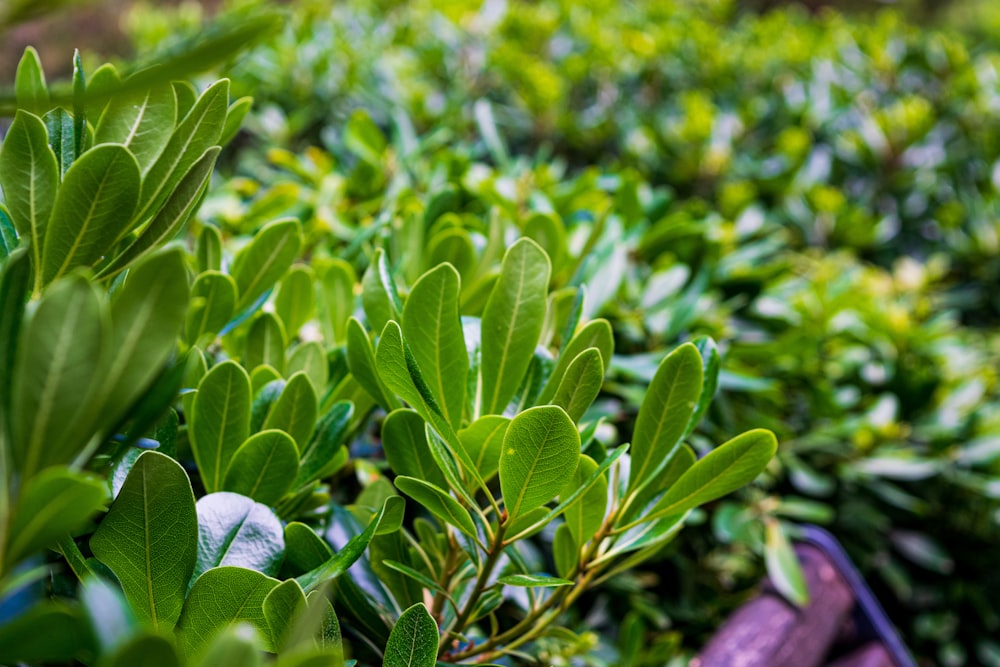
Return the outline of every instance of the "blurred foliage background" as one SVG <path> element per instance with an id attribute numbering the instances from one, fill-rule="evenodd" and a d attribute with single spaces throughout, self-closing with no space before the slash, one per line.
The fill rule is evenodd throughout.
<path id="1" fill-rule="evenodd" d="M 607 0 L 413 0 L 409 2 L 224 0 L 218 3 L 111 2 L 87 10 L 98 30 L 81 30 L 75 13 L 60 16 L 76 45 L 106 54 L 155 52 L 221 14 L 277 7 L 288 13 L 282 32 L 215 73 L 232 77 L 234 97 L 255 97 L 244 130 L 220 160 L 221 170 L 200 217 L 233 239 L 279 214 L 293 214 L 305 222 L 310 255 L 321 263 L 337 257 L 364 269 L 363 243 L 396 238 L 393 258 L 416 276 L 428 257 L 414 258 L 403 239 L 419 237 L 436 259 L 482 262 L 480 237 L 490 224 L 508 224 L 540 240 L 554 258 L 556 285 L 591 284 L 587 309 L 614 322 L 617 356 L 603 398 L 620 416 L 610 427 L 627 432 L 645 386 L 665 349 L 704 333 L 720 341 L 725 369 L 716 402 L 694 445 L 758 426 L 774 429 L 782 443 L 778 459 L 757 488 L 715 506 L 648 571 L 615 579 L 581 608 L 580 626 L 601 631 L 591 652 L 553 658 L 555 664 L 601 664 L 613 645 L 618 665 L 657 665 L 698 647 L 763 575 L 766 521 L 824 523 L 844 542 L 924 665 L 1000 665 L 1000 577 L 994 564 L 1000 541 L 1000 289 L 1000 6 L 987 0 L 819 3 Z M 28 23 L 2 47 L 7 80 L 23 39 L 42 45 L 42 56 L 64 63 L 58 28 Z M 407 238 L 419 216 L 429 230 Z"/>

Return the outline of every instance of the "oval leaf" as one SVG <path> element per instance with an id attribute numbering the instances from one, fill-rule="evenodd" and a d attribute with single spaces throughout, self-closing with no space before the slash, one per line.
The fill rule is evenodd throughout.
<path id="1" fill-rule="evenodd" d="M 212 368 L 200 382 L 194 399 L 189 432 L 193 453 L 206 489 L 210 493 L 221 489 L 225 472 L 235 452 L 249 436 L 250 424 L 250 380 L 245 370 L 238 364 L 232 361 L 226 361 Z"/>
<path id="2" fill-rule="evenodd" d="M 298 472 L 298 453 L 294 440 L 285 432 L 278 430 L 265 430 L 250 437 L 234 454 L 225 475 L 224 489 L 246 496 L 266 505 L 272 505 L 282 498 L 290 488 Z"/>
<path id="3" fill-rule="evenodd" d="M 251 242 L 238 253 L 234 259 L 231 273 L 237 285 L 239 297 L 237 312 L 241 311 L 250 305 L 282 277 L 297 257 L 302 243 L 300 223 L 296 219 L 288 218 L 275 221 L 266 225 L 256 234 Z"/>
<path id="4" fill-rule="evenodd" d="M 439 638 L 437 624 L 427 609 L 421 602 L 404 611 L 391 631 L 386 647 L 383 667 L 435 667 Z"/>
<path id="5" fill-rule="evenodd" d="M 196 507 L 199 530 L 198 534 L 197 559 L 193 579 L 211 568 L 228 565 L 250 568 L 269 574 L 276 574 L 280 565 L 285 547 L 281 523 L 270 508 L 238 494 L 226 492 L 220 492 L 207 495 L 198 500 Z"/>

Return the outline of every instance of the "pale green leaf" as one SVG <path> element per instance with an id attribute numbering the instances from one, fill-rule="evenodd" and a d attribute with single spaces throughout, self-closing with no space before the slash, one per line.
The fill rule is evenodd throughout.
<path id="1" fill-rule="evenodd" d="M 230 276 L 219 271 L 209 270 L 198 275 L 191 289 L 191 307 L 188 312 L 185 329 L 185 339 L 192 344 L 198 344 L 204 338 L 214 338 L 230 320 L 234 314 L 237 297 L 237 291 L 235 283 Z"/>
<path id="2" fill-rule="evenodd" d="M 764 551 L 765 561 L 769 577 L 778 592 L 787 599 L 799 607 L 803 607 L 809 603 L 810 596 L 804 574 L 798 559 L 787 538 L 780 522 L 774 519 L 770 519 L 765 522 L 766 532 Z"/>
<path id="3" fill-rule="evenodd" d="M 604 368 L 599 349 L 595 348 L 588 348 L 577 356 L 568 367 L 556 392 L 552 399 L 551 403 L 563 408 L 574 422 L 578 422 L 597 397 L 603 384 Z"/>
<path id="4" fill-rule="evenodd" d="M 238 364 L 232 361 L 225 361 L 211 369 L 200 382 L 194 399 L 189 431 L 193 453 L 206 489 L 209 493 L 221 489 L 225 471 L 234 453 L 249 436 L 250 424 L 250 380 L 245 370 Z"/>
<path id="5" fill-rule="evenodd" d="M 283 369 L 287 344 L 286 333 L 280 319 L 271 312 L 263 312 L 253 320 L 247 333 L 243 361 L 244 367 L 251 369 L 264 365 L 274 368 L 280 373 Z"/>
<path id="6" fill-rule="evenodd" d="M 294 441 L 290 435 L 281 430 L 265 430 L 252 436 L 236 450 L 226 471 L 224 481 L 224 490 L 241 494 L 267 505 L 272 505 L 282 498 L 290 488 L 298 473 L 298 452 Z"/>
<path id="7" fill-rule="evenodd" d="M 581 353 L 590 348 L 598 348 L 604 369 L 608 366 L 611 360 L 613 352 L 613 336 L 610 323 L 603 319 L 597 319 L 590 322 L 574 335 L 570 341 L 560 350 L 558 358 L 544 389 L 537 400 L 539 404 L 551 403 L 567 371 L 572 363 Z"/>
<path id="8" fill-rule="evenodd" d="M 274 221 L 266 225 L 256 233 L 252 241 L 237 254 L 233 262 L 231 273 L 237 285 L 239 296 L 237 311 L 241 311 L 252 303 L 279 280 L 291 266 L 297 257 L 302 243 L 301 226 L 297 219 L 287 218 Z"/>
<path id="9" fill-rule="evenodd" d="M 500 577 L 496 580 L 498 584 L 532 588 L 543 587 L 558 587 L 572 585 L 572 581 L 565 579 L 542 574 L 513 574 Z"/>
<path id="10" fill-rule="evenodd" d="M 114 96 L 101 116 L 96 128 L 94 140 L 96 144 L 117 143 L 127 146 L 135 157 L 143 174 L 147 172 L 162 152 L 174 129 L 177 119 L 177 100 L 172 86 L 164 85 L 157 87 Z"/>
<path id="11" fill-rule="evenodd" d="M 457 435 L 462 445 L 468 453 L 484 480 L 489 480 L 497 473 L 505 434 L 510 423 L 510 419 L 496 415 L 487 415 L 481 417 L 466 428 L 459 431 Z"/>
<path id="12" fill-rule="evenodd" d="M 300 372 L 292 376 L 285 385 L 278 399 L 271 408 L 263 425 L 263 429 L 280 429 L 292 437 L 299 451 L 304 451 L 310 440 L 318 414 L 318 406 L 316 393 L 306 373 Z"/>
<path id="13" fill-rule="evenodd" d="M 292 338 L 296 337 L 302 326 L 312 318 L 315 308 L 315 294 L 314 285 L 315 277 L 312 270 L 307 266 L 298 265 L 292 268 L 281 281 L 275 300 L 275 312 L 284 324 L 285 329 Z"/>
<path id="14" fill-rule="evenodd" d="M 369 326 L 376 331 L 381 331 L 389 320 L 400 321 L 403 308 L 383 249 L 377 249 L 362 279 L 362 292 L 361 296 L 362 304 Z"/>

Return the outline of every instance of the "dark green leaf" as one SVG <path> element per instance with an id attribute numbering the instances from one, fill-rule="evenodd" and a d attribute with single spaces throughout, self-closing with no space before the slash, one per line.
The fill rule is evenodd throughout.
<path id="1" fill-rule="evenodd" d="M 444 523 L 454 526 L 470 537 L 477 538 L 477 532 L 469 512 L 444 490 L 433 484 L 413 477 L 399 476 L 394 481 L 396 487 L 419 503 Z"/>
<path id="2" fill-rule="evenodd" d="M 598 395 L 603 384 L 604 367 L 599 350 L 595 348 L 589 348 L 577 356 L 569 366 L 564 375 L 558 389 L 552 399 L 552 404 L 562 407 L 574 422 L 579 421 Z"/>
<path id="3" fill-rule="evenodd" d="M 439 640 L 437 624 L 426 608 L 421 602 L 408 609 L 402 614 L 393 628 L 386 646 L 383 667 L 435 667 Z"/>
<path id="4" fill-rule="evenodd" d="M 263 612 L 274 648 L 277 652 L 284 651 L 294 620 L 306 609 L 306 597 L 298 583 L 293 579 L 289 579 L 274 587 L 263 601 Z"/>
<path id="5" fill-rule="evenodd" d="M 129 639 L 117 649 L 104 665 L 108 667 L 135 667 L 139 665 L 143 667 L 182 667 L 181 660 L 173 643 L 164 636 L 152 634 L 142 634 Z"/>
<path id="6" fill-rule="evenodd" d="M 30 663 L 66 663 L 93 651 L 93 641 L 90 630 L 78 609 L 58 602 L 47 601 L 35 605 L 10 621 L 0 626 L 0 661 L 7 664 Z"/>
<path id="7" fill-rule="evenodd" d="M 57 108 L 50 111 L 42 117 L 47 129 L 49 143 L 57 159 L 60 170 L 60 175 L 65 174 L 77 157 L 76 147 L 75 126 L 74 118 L 65 109 Z"/>
<path id="8" fill-rule="evenodd" d="M 298 453 L 294 440 L 285 432 L 278 430 L 266 430 L 252 436 L 242 445 L 235 452 L 225 474 L 224 489 L 246 496 L 264 504 L 272 505 L 282 498 L 290 488 L 298 472 Z"/>
<path id="9" fill-rule="evenodd" d="M 261 365 L 267 365 L 275 369 L 280 373 L 284 365 L 287 340 L 285 331 L 280 319 L 272 313 L 264 312 L 254 319 L 247 334 L 245 343 L 246 349 L 243 360 L 243 365 L 247 368 L 253 369 Z"/>
<path id="10" fill-rule="evenodd" d="M 602 476 L 581 496 L 566 508 L 565 513 L 566 524 L 576 545 L 584 545 L 594 536 L 603 522 L 607 503 L 608 489 L 607 479 Z M 577 489 L 584 485 L 596 471 L 599 465 L 587 455 L 581 455 L 580 462 L 576 472 L 560 493 L 561 497 L 569 497 Z"/>
<path id="11" fill-rule="evenodd" d="M 408 409 L 401 409 L 391 412 L 382 424 L 382 445 L 389 466 L 396 475 L 415 477 L 440 487 L 444 487 L 448 484 L 441 471 L 437 466 L 430 451 L 425 432 L 425 421 L 415 412 Z"/>
<path id="12" fill-rule="evenodd" d="M 353 404 L 346 401 L 340 401 L 333 404 L 316 425 L 315 431 L 307 446 L 302 450 L 299 474 L 294 487 L 300 487 L 312 481 L 319 480 L 335 472 L 344 461 L 339 461 L 338 454 L 344 446 L 354 412 Z"/>
<path id="13" fill-rule="evenodd" d="M 398 401 L 393 398 L 385 388 L 376 370 L 375 353 L 370 339 L 362 324 L 356 319 L 352 317 L 348 320 L 347 331 L 347 363 L 351 373 L 365 391 L 385 409 L 389 410 L 398 407 Z"/>
<path id="14" fill-rule="evenodd" d="M 188 594 L 178 625 L 179 642 L 187 655 L 194 655 L 219 629 L 236 622 L 247 622 L 260 633 L 261 648 L 270 652 L 275 650 L 263 610 L 263 602 L 268 595 L 280 582 L 255 571 L 238 567 L 224 566 L 207 571 L 197 579 Z"/>
<path id="15" fill-rule="evenodd" d="M 305 451 L 316 423 L 318 408 L 316 393 L 311 382 L 305 373 L 299 372 L 292 376 L 285 385 L 283 390 L 268 414 L 263 426 L 264 429 L 280 429 L 292 437 L 299 451 Z"/>

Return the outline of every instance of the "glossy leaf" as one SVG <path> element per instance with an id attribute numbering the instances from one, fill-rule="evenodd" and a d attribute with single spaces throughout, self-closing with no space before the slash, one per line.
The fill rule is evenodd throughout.
<path id="1" fill-rule="evenodd" d="M 45 114 L 42 119 L 46 126 L 49 143 L 57 160 L 60 175 L 65 174 L 77 157 L 76 147 L 75 124 L 73 116 L 63 108 L 56 108 Z"/>
<path id="2" fill-rule="evenodd" d="M 60 180 L 60 171 L 56 157 L 49 145 L 45 125 L 40 118 L 26 111 L 19 110 L 5 136 L 0 154 L 0 186 L 3 190 L 5 201 L 18 233 L 30 245 L 35 271 L 39 270 L 44 237 L 48 225 Z"/>
<path id="3" fill-rule="evenodd" d="M 8 530 L 5 558 L 6 566 L 11 567 L 25 557 L 54 544 L 61 538 L 84 525 L 86 521 L 104 507 L 107 501 L 107 490 L 101 479 L 59 467 L 49 469 L 27 481 L 15 506 Z"/>
<path id="4" fill-rule="evenodd" d="M 221 489 L 225 472 L 235 452 L 249 436 L 250 424 L 250 380 L 245 370 L 235 362 L 227 361 L 212 368 L 199 384 L 194 400 L 189 433 L 193 452 L 206 490 L 210 493 Z"/>
<path id="5" fill-rule="evenodd" d="M 594 536 L 602 524 L 606 510 L 608 494 L 608 483 L 606 477 L 601 477 L 589 490 L 566 508 L 565 513 L 566 524 L 576 545 L 584 545 Z M 597 470 L 598 464 L 588 456 L 581 455 L 579 465 L 574 475 L 559 494 L 563 497 L 568 497 L 585 483 Z"/>
<path id="6" fill-rule="evenodd" d="M 329 546 L 311 527 L 299 522 L 289 522 L 285 528 L 284 533 L 286 548 L 285 563 L 297 572 L 303 573 L 319 566 L 331 557 L 333 553 Z"/>
<path id="7" fill-rule="evenodd" d="M 28 46 L 19 60 L 15 75 L 14 90 L 18 107 L 37 113 L 43 113 L 49 106 L 50 98 L 40 58 L 34 47 Z"/>
<path id="8" fill-rule="evenodd" d="M 206 150 L 184 175 L 168 195 L 165 204 L 158 210 L 153 218 L 142 230 L 136 239 L 99 272 L 101 276 L 115 275 L 142 256 L 173 239 L 192 216 L 200 203 L 203 194 L 208 185 L 220 149 L 215 146 Z"/>
<path id="9" fill-rule="evenodd" d="M 517 390 L 531 361 L 541 333 L 546 311 L 550 264 L 544 253 L 532 240 L 521 239 L 512 246 L 505 255 L 500 276 L 485 307 L 482 320 L 482 345 L 480 375 L 481 395 L 481 414 L 498 414 L 504 411 Z"/>
<path id="10" fill-rule="evenodd" d="M 422 276 L 413 287 L 403 310 L 402 329 L 404 337 L 412 352 L 418 366 L 445 418 L 453 425 L 461 424 L 464 409 L 466 381 L 469 365 L 459 312 L 460 279 L 456 270 L 450 264 L 442 264 Z"/>
<path id="11" fill-rule="evenodd" d="M 406 409 L 398 409 L 387 415 L 382 427 L 382 444 L 386 459 L 395 475 L 414 477 L 439 487 L 447 487 L 447 482 L 443 474 L 435 463 L 428 444 L 425 429 L 425 422 L 416 412 Z"/>
<path id="12" fill-rule="evenodd" d="M 400 321 L 403 308 L 383 249 L 377 249 L 362 279 L 362 289 L 361 300 L 369 326 L 376 331 L 381 331 L 389 320 Z"/>
<path id="13" fill-rule="evenodd" d="M 366 392 L 385 409 L 389 410 L 398 407 L 398 401 L 393 398 L 386 389 L 376 369 L 375 352 L 370 339 L 362 324 L 353 317 L 348 320 L 347 331 L 347 363 L 351 373 Z"/>
<path id="14" fill-rule="evenodd" d="M 315 306 L 314 274 L 308 266 L 295 266 L 285 275 L 280 284 L 275 300 L 275 312 L 283 323 L 286 331 L 293 338 L 297 335 L 300 328 L 313 317 Z"/>
<path id="15" fill-rule="evenodd" d="M 263 429 L 280 429 L 292 437 L 299 451 L 305 451 L 316 423 L 318 408 L 316 393 L 307 375 L 301 372 L 292 376 L 285 385 L 278 399 L 269 412 L 263 425 Z"/>
<path id="16" fill-rule="evenodd" d="M 568 369 L 581 353 L 591 348 L 596 348 L 599 352 L 604 369 L 610 364 L 613 352 L 613 336 L 610 323 L 603 319 L 597 319 L 590 322 L 574 335 L 560 352 L 555 365 L 543 390 L 538 399 L 539 404 L 550 403 L 558 390 Z"/>
<path id="17" fill-rule="evenodd" d="M 338 401 L 332 405 L 315 426 L 315 431 L 300 455 L 301 462 L 298 476 L 294 487 L 300 487 L 312 481 L 318 480 L 334 473 L 346 461 L 340 461 L 338 455 L 344 446 L 354 414 L 354 407 L 349 401 Z"/>
<path id="18" fill-rule="evenodd" d="M 177 119 L 177 98 L 172 86 L 165 85 L 124 95 L 114 95 L 100 118 L 95 131 L 95 144 L 116 143 L 126 146 L 135 157 L 142 173 L 146 173 L 162 152 L 174 129 Z"/>
<path id="19" fill-rule="evenodd" d="M 603 384 L 604 368 L 599 349 L 595 348 L 589 348 L 577 356 L 569 366 L 564 375 L 558 389 L 552 399 L 552 404 L 562 407 L 574 422 L 578 422 L 597 397 Z"/>
<path id="20" fill-rule="evenodd" d="M 235 452 L 225 474 L 224 490 L 241 494 L 264 504 L 271 505 L 277 502 L 291 487 L 298 472 L 298 453 L 294 440 L 285 432 L 278 430 L 266 430 L 252 436 L 242 445 Z"/>
<path id="21" fill-rule="evenodd" d="M 194 570 L 197 551 L 198 529 L 193 492 L 186 473 L 174 460 L 156 452 L 146 452 L 135 462 L 121 491 L 90 541 L 90 547 L 96 557 L 113 571 L 121 583 L 127 599 L 138 617 L 151 623 L 154 629 L 171 630 L 180 615 L 188 582 Z"/>
<path id="22" fill-rule="evenodd" d="M 777 440 L 770 431 L 758 429 L 746 432 L 720 445 L 689 468 L 656 504 L 645 520 L 682 513 L 727 494 L 753 481 L 764 469 L 773 457 L 777 449 Z"/>
<path id="23" fill-rule="evenodd" d="M 237 291 L 235 283 L 230 276 L 219 271 L 211 270 L 198 275 L 191 289 L 191 307 L 188 312 L 185 328 L 185 339 L 192 344 L 196 344 L 204 338 L 216 336 L 233 316 L 237 299 Z"/>
<path id="24" fill-rule="evenodd" d="M 470 537 L 477 538 L 477 532 L 469 512 L 444 490 L 433 484 L 420 479 L 404 476 L 399 476 L 394 481 L 395 485 L 401 491 L 415 500 L 445 524 L 452 525 Z"/>
<path id="25" fill-rule="evenodd" d="M 540 574 L 515 574 L 503 576 L 497 579 L 498 584 L 532 588 L 545 587 L 559 587 L 573 584 L 571 580 Z"/>
<path id="26" fill-rule="evenodd" d="M 264 312 L 254 319 L 247 334 L 245 344 L 246 348 L 242 364 L 247 368 L 253 369 L 262 365 L 266 365 L 276 369 L 280 373 L 284 365 L 285 351 L 287 340 L 285 331 L 280 319 L 272 313 Z"/>
<path id="27" fill-rule="evenodd" d="M 631 465 L 628 489 L 633 491 L 655 478 L 670 461 L 680 445 L 701 394 L 702 386 L 702 360 L 695 346 L 688 343 L 679 347 L 664 359 L 658 368 L 644 398 L 637 417 L 631 449 Z"/>
<path id="28" fill-rule="evenodd" d="M 55 200 L 42 249 L 40 273 L 42 284 L 48 284 L 75 267 L 94 265 L 114 242 L 128 231 L 128 223 L 139 197 L 141 179 L 138 164 L 126 148 L 116 144 L 105 144 L 91 149 L 78 158 L 66 173 Z"/>
<path id="29" fill-rule="evenodd" d="M 210 569 L 224 565 L 243 567 L 260 571 L 266 574 L 276 574 L 281 563 L 285 547 L 281 523 L 270 508 L 238 494 L 226 492 L 220 492 L 207 495 L 198 500 L 196 507 L 198 527 L 197 561 L 193 575 L 195 579 Z"/>
<path id="30" fill-rule="evenodd" d="M 139 222 L 155 213 L 197 161 L 211 148 L 217 145 L 224 126 L 228 105 L 229 80 L 223 79 L 210 86 L 200 97 L 195 105 L 174 130 L 158 158 L 144 171 L 143 188 L 140 204 L 133 219 Z"/>
<path id="31" fill-rule="evenodd" d="M 503 440 L 510 422 L 508 418 L 495 415 L 485 415 L 458 432 L 458 438 L 475 464 L 483 479 L 488 480 L 497 473 L 503 445 Z"/>
<path id="32" fill-rule="evenodd" d="M 403 499 L 397 495 L 387 498 L 382 508 L 372 519 L 367 527 L 360 533 L 351 538 L 340 550 L 321 565 L 296 578 L 299 583 L 307 593 L 312 591 L 324 583 L 337 578 L 349 569 L 362 555 L 383 522 L 392 523 L 398 528 L 397 520 L 401 520 L 404 503 Z"/>
<path id="33" fill-rule="evenodd" d="M 574 474 L 578 464 L 580 451 L 580 436 L 573 423 L 563 409 L 553 406 L 543 406 L 526 410 L 512 420 L 503 440 L 503 450 L 499 465 L 500 482 L 506 508 L 511 519 L 543 505 L 552 500 L 564 485 L 568 477 Z"/>
<path id="34" fill-rule="evenodd" d="M 187 655 L 195 654 L 218 631 L 234 622 L 246 622 L 253 626 L 260 634 L 262 649 L 274 652 L 275 648 L 272 641 L 263 608 L 264 599 L 280 582 L 256 571 L 239 567 L 223 566 L 207 571 L 197 579 L 188 594 L 178 625 L 179 642 Z"/>
<path id="35" fill-rule="evenodd" d="M 386 646 L 383 667 L 435 667 L 439 641 L 437 624 L 426 608 L 421 602 L 404 611 L 394 626 Z"/>
<path id="36" fill-rule="evenodd" d="M 81 425 L 93 419 L 88 411 L 94 406 L 95 383 L 101 380 L 107 363 L 109 318 L 105 304 L 99 298 L 92 284 L 80 275 L 73 275 L 51 287 L 25 325 L 21 336 L 14 382 L 13 437 L 12 449 L 16 466 L 26 479 L 43 467 L 70 462 L 85 445 L 91 435 Z"/>
<path id="37" fill-rule="evenodd" d="M 237 311 L 241 311 L 253 303 L 282 277 L 298 256 L 302 241 L 300 224 L 297 219 L 286 218 L 269 223 L 256 233 L 252 241 L 237 254 L 233 261 L 231 273 L 237 285 L 239 296 Z"/>

